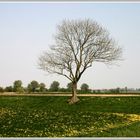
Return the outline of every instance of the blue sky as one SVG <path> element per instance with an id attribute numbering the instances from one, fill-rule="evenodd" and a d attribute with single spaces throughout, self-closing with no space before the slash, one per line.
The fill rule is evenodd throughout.
<path id="1" fill-rule="evenodd" d="M 37 60 L 42 51 L 47 50 L 53 42 L 53 36 L 56 30 L 56 25 L 60 24 L 63 19 L 82 19 L 89 18 L 95 20 L 99 23 L 109 31 L 113 38 L 117 40 L 119 45 L 123 47 L 123 56 L 124 60 L 118 63 L 119 66 L 107 66 L 101 63 L 94 63 L 92 68 L 88 69 L 82 77 L 79 83 L 79 87 L 81 83 L 85 83 L 89 84 L 90 88 L 105 88 L 126 87 L 140 88 L 140 61 L 140 18 L 139 19 L 140 11 L 140 3 L 73 3 L 60 3 L 0 3 L 0 70 L 0 86 L 7 86 L 12 85 L 13 81 L 18 80 L 18 79 L 22 80 L 24 86 L 26 86 L 30 81 L 35 80 L 39 82 L 43 82 L 49 87 L 50 83 L 55 80 L 60 81 L 60 86 L 65 87 L 69 81 L 63 77 L 56 75 L 50 75 L 38 69 Z"/>

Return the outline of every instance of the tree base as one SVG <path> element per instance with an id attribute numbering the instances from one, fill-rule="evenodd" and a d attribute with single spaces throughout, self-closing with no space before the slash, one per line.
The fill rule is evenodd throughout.
<path id="1" fill-rule="evenodd" d="M 72 96 L 72 98 L 68 99 L 68 103 L 70 104 L 74 104 L 78 102 L 79 102 L 80 99 L 76 96 Z"/>

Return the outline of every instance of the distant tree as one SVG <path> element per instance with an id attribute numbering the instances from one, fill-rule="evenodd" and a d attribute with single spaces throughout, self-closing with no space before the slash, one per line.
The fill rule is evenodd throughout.
<path id="1" fill-rule="evenodd" d="M 67 89 L 68 91 L 72 91 L 72 82 L 71 82 L 67 84 Z"/>
<path id="2" fill-rule="evenodd" d="M 81 86 L 81 90 L 86 92 L 89 91 L 89 86 L 85 83 L 84 82 Z"/>
<path id="3" fill-rule="evenodd" d="M 24 92 L 24 90 L 22 86 L 22 81 L 20 80 L 16 80 L 13 85 L 13 91 L 16 92 Z"/>
<path id="4" fill-rule="evenodd" d="M 120 88 L 118 88 L 120 87 L 116 88 L 116 93 L 120 93 Z"/>
<path id="5" fill-rule="evenodd" d="M 92 93 L 96 93 L 96 90 L 92 90 Z"/>
<path id="6" fill-rule="evenodd" d="M 4 90 L 1 86 L 0 88 L 0 93 L 3 93 L 4 91 Z"/>
<path id="7" fill-rule="evenodd" d="M 101 90 L 99 88 L 97 91 L 96 89 L 96 93 L 101 93 Z"/>
<path id="8" fill-rule="evenodd" d="M 46 90 L 46 88 L 44 87 L 46 87 L 44 83 L 40 83 L 39 86 L 40 92 L 45 92 Z"/>
<path id="9" fill-rule="evenodd" d="M 29 83 L 27 87 L 29 93 L 30 92 L 34 92 L 38 91 L 39 85 L 40 84 L 36 81 L 35 80 L 31 81 L 30 85 Z"/>
<path id="10" fill-rule="evenodd" d="M 5 87 L 4 91 L 7 92 L 13 92 L 13 87 L 12 86 L 8 86 L 6 87 Z"/>
<path id="11" fill-rule="evenodd" d="M 128 92 L 128 88 L 126 86 L 125 88 L 125 92 L 127 93 Z"/>
<path id="12" fill-rule="evenodd" d="M 28 92 L 32 92 L 31 84 L 28 84 L 27 86 L 27 90 Z"/>
<path id="13" fill-rule="evenodd" d="M 65 88 L 59 88 L 59 91 L 62 92 L 66 92 L 69 91 Z"/>
<path id="14" fill-rule="evenodd" d="M 28 88 L 27 87 L 23 87 L 24 92 L 27 93 L 28 92 Z"/>
<path id="15" fill-rule="evenodd" d="M 59 82 L 55 81 L 54 80 L 50 86 L 50 91 L 58 91 L 59 89 L 59 84 L 60 86 Z"/>
<path id="16" fill-rule="evenodd" d="M 113 89 L 109 89 L 109 92 L 113 94 L 114 92 L 115 94 L 115 90 Z"/>
<path id="17" fill-rule="evenodd" d="M 90 67 L 92 67 L 94 61 L 95 62 L 102 62 L 106 64 L 113 64 L 114 61 L 120 60 L 121 56 L 122 50 L 118 45 L 114 39 L 110 36 L 109 32 L 95 21 L 88 19 L 84 19 L 86 20 L 64 20 L 61 24 L 57 26 L 58 28 L 57 32 L 56 32 L 54 44 L 50 47 L 50 52 L 48 51 L 43 53 L 39 58 L 39 66 L 41 69 L 50 73 L 55 73 L 63 76 L 69 79 L 72 83 L 73 93 L 71 99 L 69 100 L 69 104 L 71 104 L 75 103 L 79 101 L 79 98 L 77 96 L 77 86 L 78 82 L 85 71 Z"/>
<path id="18" fill-rule="evenodd" d="M 117 89 L 109 89 L 109 92 L 113 94 L 114 93 L 115 94 L 116 93 L 120 93 L 120 88 L 115 88 Z"/>

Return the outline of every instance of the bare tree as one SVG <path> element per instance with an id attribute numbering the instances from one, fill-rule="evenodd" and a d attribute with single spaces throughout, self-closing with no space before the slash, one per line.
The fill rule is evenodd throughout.
<path id="1" fill-rule="evenodd" d="M 84 19 L 86 20 L 64 20 L 61 24 L 57 26 L 57 31 L 55 37 L 55 44 L 50 47 L 50 52 L 48 51 L 43 53 L 39 58 L 39 67 L 45 71 L 49 72 L 50 73 L 55 73 L 64 76 L 69 79 L 72 83 L 73 91 L 72 97 L 69 101 L 70 104 L 80 101 L 79 100 L 77 96 L 77 84 L 82 75 L 85 71 L 87 68 L 91 67 L 94 61 L 103 62 L 107 64 L 113 64 L 111 63 L 117 60 L 120 60 L 122 50 L 110 36 L 106 29 L 102 28 L 98 23 L 89 19 Z"/>

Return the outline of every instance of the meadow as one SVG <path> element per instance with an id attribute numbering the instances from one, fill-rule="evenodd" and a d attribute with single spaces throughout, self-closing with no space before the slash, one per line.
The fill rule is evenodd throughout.
<path id="1" fill-rule="evenodd" d="M 0 96 L 0 137 L 140 137 L 140 97 L 79 97 L 81 101 L 76 104 L 70 105 L 67 102 L 69 97 L 42 97 L 8 96 Z"/>

